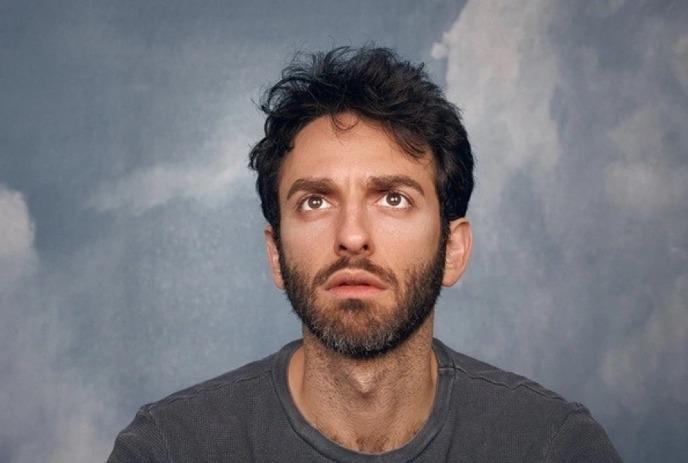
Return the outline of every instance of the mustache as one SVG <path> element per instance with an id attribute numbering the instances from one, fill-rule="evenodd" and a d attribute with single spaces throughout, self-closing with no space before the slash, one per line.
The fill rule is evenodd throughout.
<path id="1" fill-rule="evenodd" d="M 394 287 L 398 287 L 398 281 L 393 272 L 382 267 L 365 258 L 353 259 L 347 256 L 343 256 L 326 268 L 317 272 L 313 280 L 314 286 L 319 286 L 323 284 L 336 272 L 345 269 L 358 269 L 366 271 L 376 276 L 389 285 Z"/>

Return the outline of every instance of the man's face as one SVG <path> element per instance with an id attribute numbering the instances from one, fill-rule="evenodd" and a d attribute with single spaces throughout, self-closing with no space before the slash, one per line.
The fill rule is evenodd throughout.
<path id="1" fill-rule="evenodd" d="M 350 357 L 372 357 L 395 347 L 409 337 L 427 318 L 432 311 L 441 287 L 445 262 L 445 241 L 442 234 L 438 199 L 436 194 L 432 156 L 429 152 L 420 160 L 411 158 L 378 126 L 344 113 L 337 118 L 348 130 L 336 130 L 329 117 L 322 117 L 305 126 L 296 136 L 293 149 L 286 157 L 280 173 L 279 192 L 281 219 L 279 244 L 269 239 L 268 248 L 273 256 L 279 254 L 279 270 L 273 265 L 276 283 L 285 289 L 295 310 L 309 330 L 328 347 Z"/>

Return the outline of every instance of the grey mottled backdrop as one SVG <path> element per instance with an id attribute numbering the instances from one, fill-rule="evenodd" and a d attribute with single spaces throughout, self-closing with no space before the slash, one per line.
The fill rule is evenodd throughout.
<path id="1" fill-rule="evenodd" d="M 253 103 L 295 51 L 369 42 L 392 47 L 426 68 L 462 109 L 478 158 L 478 184 L 470 214 L 475 227 L 476 247 L 472 264 L 461 285 L 444 292 L 438 310 L 437 335 L 456 349 L 531 377 L 572 400 L 584 402 L 605 426 L 627 462 L 685 461 L 688 454 L 688 49 L 688 3 L 681 1 L 439 1 L 145 1 L 0 1 L 0 461 L 10 463 L 104 461 L 118 431 L 131 420 L 139 405 L 267 354 L 299 335 L 299 323 L 268 277 L 261 235 L 263 223 L 246 160 L 248 147 L 260 137 L 261 118 Z"/>

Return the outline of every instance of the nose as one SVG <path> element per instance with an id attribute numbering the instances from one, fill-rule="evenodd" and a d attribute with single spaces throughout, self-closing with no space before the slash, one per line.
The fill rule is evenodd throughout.
<path id="1" fill-rule="evenodd" d="M 358 256 L 362 255 L 366 256 L 371 254 L 373 250 L 369 225 L 365 208 L 356 205 L 352 205 L 342 210 L 336 233 L 335 250 L 338 256 Z"/>

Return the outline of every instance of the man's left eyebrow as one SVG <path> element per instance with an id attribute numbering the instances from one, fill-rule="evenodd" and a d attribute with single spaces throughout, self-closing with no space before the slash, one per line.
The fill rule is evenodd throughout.
<path id="1" fill-rule="evenodd" d="M 382 176 L 370 177 L 367 181 L 369 188 L 383 191 L 393 189 L 400 186 L 404 186 L 409 187 L 417 191 L 422 195 L 425 196 L 425 192 L 420 184 L 412 178 L 405 175 L 392 175 L 390 176 Z"/>

